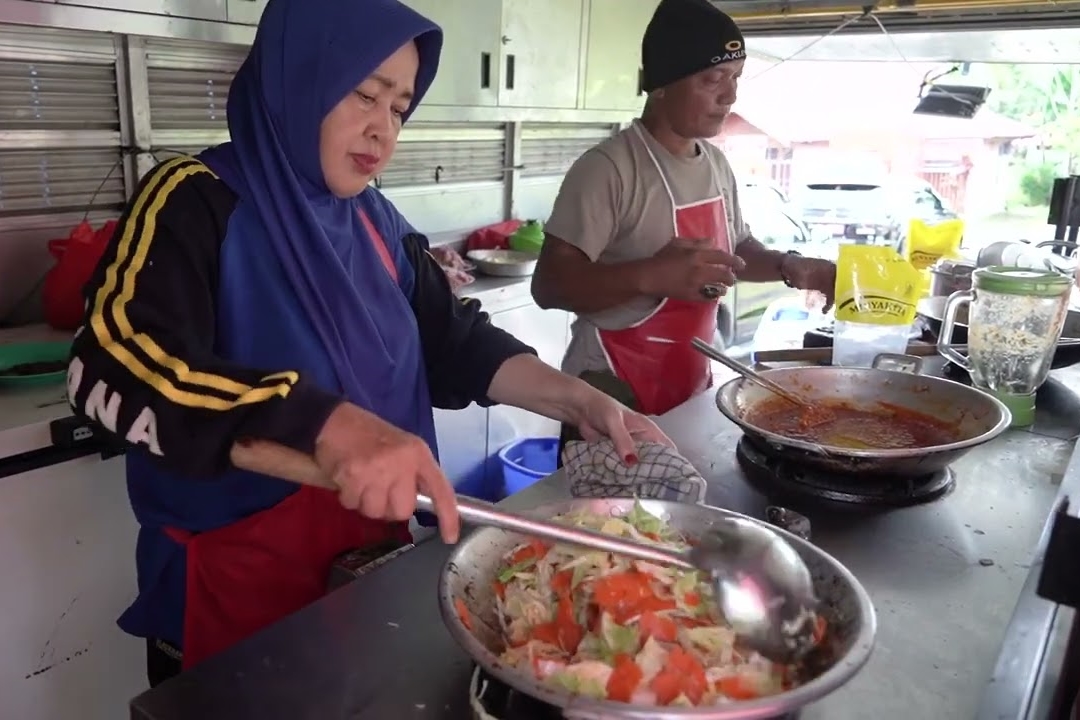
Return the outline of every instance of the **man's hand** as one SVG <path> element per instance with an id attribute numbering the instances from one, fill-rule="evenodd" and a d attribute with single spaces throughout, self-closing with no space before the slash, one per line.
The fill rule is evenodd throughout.
<path id="1" fill-rule="evenodd" d="M 736 282 L 736 274 L 746 266 L 741 258 L 720 250 L 709 248 L 707 240 L 680 238 L 675 238 L 652 257 L 642 281 L 645 294 L 660 298 L 673 298 L 686 301 L 707 302 L 714 301 Z M 715 288 L 716 292 L 711 294 L 707 288 Z"/>
<path id="2" fill-rule="evenodd" d="M 818 292 L 825 296 L 826 302 L 824 311 L 828 312 L 835 300 L 835 289 L 837 268 L 835 263 L 824 259 L 791 255 L 786 255 L 780 265 L 781 275 L 786 281 L 797 289 Z"/>

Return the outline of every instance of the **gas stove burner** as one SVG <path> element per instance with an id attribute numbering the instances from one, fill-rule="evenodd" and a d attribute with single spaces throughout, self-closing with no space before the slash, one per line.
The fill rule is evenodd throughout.
<path id="1" fill-rule="evenodd" d="M 472 700 L 472 719 L 477 720 L 563 720 L 564 716 L 558 708 L 530 697 L 510 688 L 499 680 L 494 678 L 477 665 L 474 671 L 470 687 L 470 696 Z M 799 720 L 799 712 L 774 718 L 770 720 Z"/>
<path id="2" fill-rule="evenodd" d="M 474 672 L 470 686 L 470 695 L 473 720 L 550 720 L 563 720 L 562 712 L 557 708 L 511 688 L 501 681 L 493 677 L 477 666 Z"/>
<path id="3" fill-rule="evenodd" d="M 773 456 L 764 451 L 747 436 L 743 436 L 736 447 L 736 456 L 750 483 L 771 500 L 792 500 L 823 501 L 884 507 L 899 507 L 915 505 L 939 499 L 955 486 L 955 474 L 950 468 L 928 475 L 914 478 L 904 477 L 848 476 L 805 468 Z"/>

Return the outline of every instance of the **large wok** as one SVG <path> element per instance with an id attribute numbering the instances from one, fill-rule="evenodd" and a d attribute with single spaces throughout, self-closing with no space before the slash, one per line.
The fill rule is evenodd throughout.
<path id="1" fill-rule="evenodd" d="M 943 420 L 957 429 L 958 440 L 947 444 L 915 449 L 866 450 L 824 445 L 786 437 L 748 423 L 744 419 L 749 409 L 763 401 L 776 402 L 774 394 L 740 378 L 733 379 L 718 388 L 716 406 L 728 419 L 737 424 L 756 445 L 775 456 L 796 461 L 801 464 L 836 473 L 900 477 L 918 477 L 943 469 L 975 447 L 994 439 L 1009 427 L 1011 417 L 1006 407 L 998 400 L 983 392 L 953 381 L 917 374 L 922 360 L 913 357 L 915 372 L 907 372 L 870 368 L 825 367 L 811 366 L 766 370 L 763 375 L 808 399 L 841 402 L 858 409 L 872 411 L 882 403 L 905 408 Z"/>
<path id="2" fill-rule="evenodd" d="M 867 592 L 850 572 L 835 559 L 799 537 L 775 528 L 797 551 L 809 567 L 829 628 L 825 642 L 806 660 L 804 681 L 795 689 L 772 697 L 708 708 L 662 708 L 596 700 L 566 693 L 503 665 L 497 658 L 504 648 L 498 630 L 493 587 L 503 555 L 521 541 L 520 536 L 500 530 L 485 528 L 468 535 L 452 552 L 439 582 L 439 601 L 444 623 L 454 638 L 485 672 L 519 691 L 562 709 L 564 717 L 576 720 L 684 720 L 748 720 L 784 716 L 824 696 L 846 683 L 861 669 L 870 656 L 876 632 L 876 614 Z M 649 500 L 641 500 L 643 507 L 693 538 L 701 535 L 721 517 L 746 517 L 736 513 L 702 505 Z M 577 509 L 604 514 L 629 512 L 633 499 L 579 499 L 537 508 L 528 514 L 548 518 Z M 459 600 L 469 612 L 471 630 L 461 621 L 456 605 Z"/>
<path id="3" fill-rule="evenodd" d="M 1060 342 L 1053 358 L 1051 367 L 1055 369 L 1074 365 L 1080 362 L 1080 311 L 1069 310 L 1063 328 Z M 940 335 L 947 297 L 937 296 L 921 299 L 917 305 L 917 313 L 935 339 Z M 967 344 L 968 305 L 964 304 L 959 308 L 951 344 L 958 345 Z"/>

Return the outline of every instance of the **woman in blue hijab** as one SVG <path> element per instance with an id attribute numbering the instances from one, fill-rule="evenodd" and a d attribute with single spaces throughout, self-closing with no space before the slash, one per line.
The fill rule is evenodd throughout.
<path id="1" fill-rule="evenodd" d="M 438 26 L 394 0 L 270 0 L 250 53 L 232 84 L 227 107 L 231 142 L 201 154 L 166 161 L 144 177 L 87 291 L 87 319 L 75 342 L 69 373 L 69 395 L 75 410 L 127 445 L 127 479 L 132 506 L 140 526 L 137 550 L 138 596 L 118 622 L 125 631 L 147 639 L 151 685 L 193 665 L 320 597 L 333 559 L 346 550 L 409 541 L 406 525 L 419 490 L 434 498 L 443 540 L 454 542 L 459 532 L 453 489 L 438 467 L 432 407 L 463 408 L 472 402 L 513 404 L 580 427 L 588 440 L 608 436 L 630 463 L 638 440 L 668 441 L 650 421 L 539 361 L 531 349 L 492 325 L 476 303 L 457 300 L 423 238 L 370 183 L 390 161 L 400 130 L 435 77 L 443 38 Z M 231 462 L 231 452 L 251 439 L 272 441 L 312 456 L 339 493 L 246 471 Z"/>

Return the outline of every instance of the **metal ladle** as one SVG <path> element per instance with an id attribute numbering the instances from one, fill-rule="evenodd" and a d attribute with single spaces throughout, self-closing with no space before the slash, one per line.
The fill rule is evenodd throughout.
<path id="1" fill-rule="evenodd" d="M 691 345 L 700 353 L 732 370 L 748 380 L 796 405 L 810 410 L 815 407 L 812 403 L 760 374 L 751 368 L 728 356 L 700 338 L 695 337 L 691 341 Z"/>
<path id="2" fill-rule="evenodd" d="M 457 509 L 463 521 L 669 566 L 706 572 L 716 584 L 718 606 L 740 640 L 774 662 L 789 663 L 798 659 L 813 647 L 817 603 L 809 571 L 801 557 L 781 536 L 764 525 L 748 519 L 722 518 L 686 552 L 673 551 L 589 530 L 519 515 L 479 500 L 457 496 Z M 256 441 L 232 447 L 232 461 L 237 467 L 298 482 L 337 489 L 308 455 L 273 443 Z M 428 496 L 417 494 L 417 508 L 433 513 L 435 505 Z"/>

